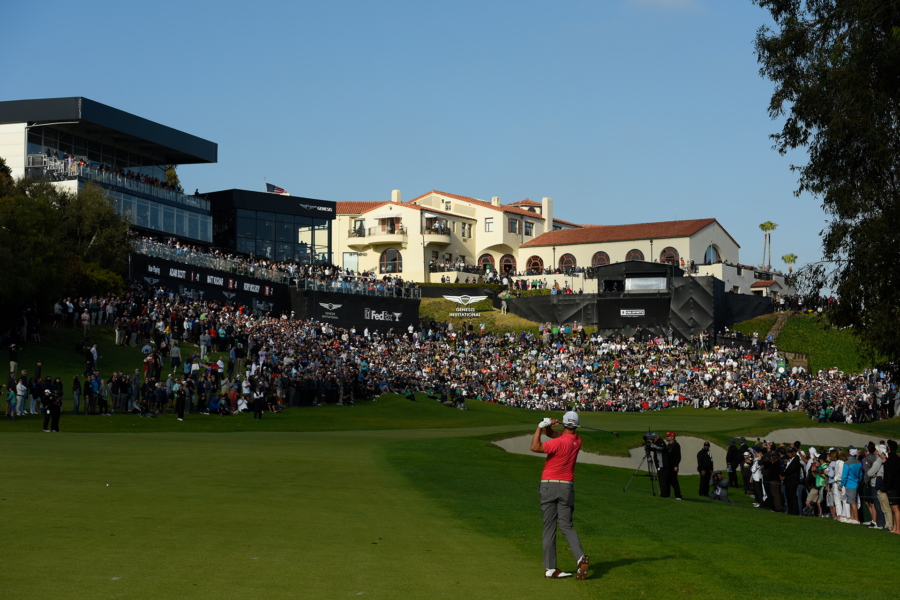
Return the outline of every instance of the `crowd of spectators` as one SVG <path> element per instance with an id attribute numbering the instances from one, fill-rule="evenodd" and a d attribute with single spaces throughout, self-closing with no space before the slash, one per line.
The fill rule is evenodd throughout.
<path id="1" fill-rule="evenodd" d="M 377 275 L 373 271 L 359 272 L 329 264 L 311 264 L 288 261 L 277 262 L 260 257 L 248 257 L 217 249 L 187 244 L 176 240 L 160 241 L 151 237 L 139 237 L 134 239 L 139 251 L 148 254 L 153 253 L 172 260 L 190 262 L 191 258 L 216 259 L 224 262 L 214 266 L 228 271 L 228 263 L 249 275 L 265 279 L 271 279 L 273 274 L 283 275 L 286 283 L 297 285 L 314 285 L 320 289 L 340 289 L 344 291 L 359 293 L 388 293 L 395 289 L 404 290 L 403 295 L 409 295 L 408 290 L 419 289 L 415 282 L 404 280 L 401 276 Z"/>
<path id="2" fill-rule="evenodd" d="M 180 193 L 185 193 L 180 184 L 173 184 L 164 179 L 124 169 L 116 165 L 99 164 L 95 167 L 85 156 L 79 157 L 64 151 L 61 157 L 58 150 L 47 148 L 45 154 L 52 168 L 57 170 L 64 169 L 70 172 L 74 175 L 86 169 L 95 169 L 103 173 L 107 173 L 133 181 L 153 186 L 165 190 Z"/>

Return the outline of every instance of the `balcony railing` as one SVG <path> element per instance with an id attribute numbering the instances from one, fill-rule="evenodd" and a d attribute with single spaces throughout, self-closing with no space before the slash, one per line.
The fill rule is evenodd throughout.
<path id="1" fill-rule="evenodd" d="M 371 280 L 363 278 L 346 278 L 340 281 L 311 278 L 302 278 L 295 274 L 271 269 L 239 260 L 212 256 L 212 255 L 184 250 L 156 244 L 149 244 L 142 241 L 136 244 L 136 251 L 144 255 L 234 274 L 290 285 L 297 288 L 317 291 L 400 298 L 421 298 L 421 289 L 384 285 L 378 280 Z"/>
<path id="2" fill-rule="evenodd" d="M 46 177 L 54 181 L 60 181 L 82 179 L 106 184 L 171 201 L 180 204 L 206 210 L 210 210 L 210 202 L 202 197 L 185 194 L 183 192 L 171 190 L 118 174 L 93 168 L 89 165 L 81 165 L 77 163 L 69 164 L 65 161 L 50 159 L 42 155 L 28 155 L 29 174 L 33 176 Z"/>
<path id="3" fill-rule="evenodd" d="M 348 235 L 349 238 L 361 238 L 388 235 L 408 235 L 407 228 L 403 225 L 395 225 L 383 228 L 379 227 L 371 227 L 367 229 L 359 228 L 349 230 Z"/>
<path id="4" fill-rule="evenodd" d="M 385 286 L 378 280 L 371 280 L 355 279 L 348 281 L 320 280 L 309 279 L 298 279 L 294 285 L 299 289 L 303 289 L 324 292 L 329 292 L 384 297 L 421 299 L 421 289 L 396 286 Z"/>

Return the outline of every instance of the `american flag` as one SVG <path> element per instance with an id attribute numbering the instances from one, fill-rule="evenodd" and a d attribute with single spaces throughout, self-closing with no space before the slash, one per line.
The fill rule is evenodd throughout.
<path id="1" fill-rule="evenodd" d="M 283 195 L 289 194 L 282 188 L 271 184 L 266 183 L 267 193 L 271 193 Z"/>

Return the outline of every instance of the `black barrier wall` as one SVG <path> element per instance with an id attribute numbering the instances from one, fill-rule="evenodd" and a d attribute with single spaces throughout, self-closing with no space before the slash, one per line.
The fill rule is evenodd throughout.
<path id="1" fill-rule="evenodd" d="M 292 289 L 290 295 L 295 318 L 302 319 L 312 319 L 345 328 L 356 327 L 358 333 L 368 328 L 373 331 L 386 332 L 392 328 L 395 332 L 405 333 L 410 325 L 418 327 L 420 299 L 399 298 Z"/>
<path id="2" fill-rule="evenodd" d="M 143 255 L 136 253 L 132 255 L 131 268 L 132 279 L 142 280 L 154 286 L 162 286 L 183 297 L 242 305 L 277 316 L 290 311 L 289 286 L 253 278 Z"/>
<path id="3" fill-rule="evenodd" d="M 582 324 L 591 325 L 596 324 L 597 294 L 574 294 L 572 295 L 554 295 L 507 299 L 508 312 L 529 320 L 542 323 L 572 323 L 576 321 Z M 502 300 L 502 295 L 493 303 L 496 308 L 500 307 Z"/>
<path id="4" fill-rule="evenodd" d="M 598 332 L 604 335 L 614 335 L 618 334 L 631 336 L 639 325 L 644 335 L 665 336 L 669 327 L 670 295 L 602 294 L 597 297 L 597 318 Z"/>

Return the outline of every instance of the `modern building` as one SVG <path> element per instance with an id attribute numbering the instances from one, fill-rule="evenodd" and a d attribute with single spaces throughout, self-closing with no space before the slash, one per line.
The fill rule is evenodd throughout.
<path id="1" fill-rule="evenodd" d="M 299 263 L 318 264 L 333 263 L 332 240 L 332 222 L 335 217 L 335 202 L 252 191 L 234 189 L 204 194 L 212 206 L 214 227 L 213 242 L 216 247 L 230 250 L 238 254 L 255 256 L 278 262 L 295 261 Z"/>
<path id="2" fill-rule="evenodd" d="M 120 213 L 129 214 L 135 227 L 150 232 L 175 236 L 195 242 L 212 243 L 212 219 L 208 200 L 157 184 L 166 181 L 166 165 L 215 163 L 217 159 L 217 144 L 82 97 L 0 102 L 0 152 L 16 178 L 27 174 L 39 177 L 48 177 L 60 187 L 75 191 L 92 182 L 105 189 Z"/>

